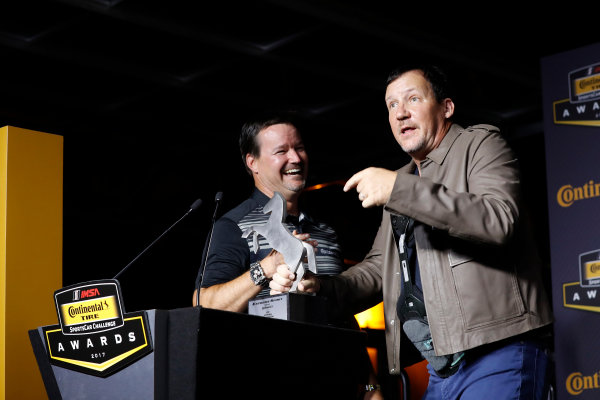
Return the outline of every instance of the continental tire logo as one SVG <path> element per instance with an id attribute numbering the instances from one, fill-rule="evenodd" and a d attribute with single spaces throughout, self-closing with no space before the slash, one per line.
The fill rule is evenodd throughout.
<path id="1" fill-rule="evenodd" d="M 596 279 L 600 278 L 600 262 L 596 261 L 592 262 L 588 262 L 584 264 L 584 267 L 585 279 L 590 280 Z"/>
<path id="2" fill-rule="evenodd" d="M 116 296 L 105 296 L 89 301 L 85 301 L 74 303 L 70 303 L 61 305 L 62 320 L 64 325 L 71 325 L 81 323 L 88 321 L 96 321 L 110 319 L 119 317 L 119 313 Z"/>
<path id="3" fill-rule="evenodd" d="M 582 394 L 586 390 L 599 389 L 600 387 L 599 381 L 600 377 L 599 373 L 597 372 L 590 376 L 585 376 L 580 372 L 575 372 L 570 374 L 567 378 L 565 383 L 567 392 L 572 395 L 576 396 Z"/>
<path id="4" fill-rule="evenodd" d="M 586 77 L 579 79 L 574 80 L 574 87 L 573 91 L 576 96 L 595 95 L 596 99 L 598 96 L 597 94 L 600 89 L 600 76 L 596 75 L 592 76 Z"/>
<path id="5" fill-rule="evenodd" d="M 556 196 L 557 203 L 563 208 L 570 207 L 575 201 L 600 197 L 600 183 L 595 183 L 592 179 L 589 182 L 579 187 L 575 187 L 569 184 L 560 187 Z"/>

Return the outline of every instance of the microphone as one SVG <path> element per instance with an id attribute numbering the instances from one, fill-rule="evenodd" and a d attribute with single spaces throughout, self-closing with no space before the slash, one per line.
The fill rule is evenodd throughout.
<path id="1" fill-rule="evenodd" d="M 188 211 L 165 231 L 149 245 L 130 262 L 118 273 L 112 278 L 116 280 L 122 273 L 123 273 L 141 256 L 157 242 L 176 225 L 182 220 L 186 217 L 192 212 L 198 209 L 202 205 L 202 200 L 199 198 L 193 202 Z"/>
<path id="2" fill-rule="evenodd" d="M 201 277 L 197 287 L 196 288 L 196 306 L 200 306 L 199 292 L 204 278 L 204 271 L 206 264 L 209 251 L 212 239 L 212 235 L 214 227 L 216 221 L 216 217 L 218 208 L 223 196 L 223 192 L 217 192 L 215 196 L 215 206 L 210 228 L 207 245 L 203 254 L 203 259 L 201 265 L 200 271 Z"/>

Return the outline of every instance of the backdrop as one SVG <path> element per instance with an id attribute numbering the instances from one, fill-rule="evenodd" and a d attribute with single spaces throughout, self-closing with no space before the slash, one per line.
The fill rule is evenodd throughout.
<path id="1" fill-rule="evenodd" d="M 600 399 L 600 341 L 596 341 L 600 328 L 600 226 L 600 43 L 544 58 L 541 62 L 542 74 L 548 205 L 552 275 L 552 292 L 555 315 L 555 350 L 557 399 Z"/>

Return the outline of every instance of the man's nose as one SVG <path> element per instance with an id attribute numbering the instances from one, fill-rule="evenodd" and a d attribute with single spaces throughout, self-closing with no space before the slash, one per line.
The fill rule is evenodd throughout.
<path id="1" fill-rule="evenodd" d="M 408 110 L 404 105 L 400 104 L 398 104 L 396 108 L 396 115 L 395 115 L 397 119 L 401 120 L 406 118 L 410 115 Z"/>
<path id="2" fill-rule="evenodd" d="M 299 163 L 301 160 L 301 158 L 297 151 L 293 149 L 291 149 L 290 151 L 289 149 L 288 156 L 289 162 L 294 163 Z"/>

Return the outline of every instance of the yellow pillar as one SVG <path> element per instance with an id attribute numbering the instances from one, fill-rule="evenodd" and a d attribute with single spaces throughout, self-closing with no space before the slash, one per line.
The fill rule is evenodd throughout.
<path id="1" fill-rule="evenodd" d="M 8 126 L 0 128 L 0 389 L 0 400 L 23 399 L 42 399 L 47 397 L 28 336 L 28 330 L 57 323 L 57 319 L 52 292 L 62 287 L 62 261 L 63 137 L 56 135 Z"/>

